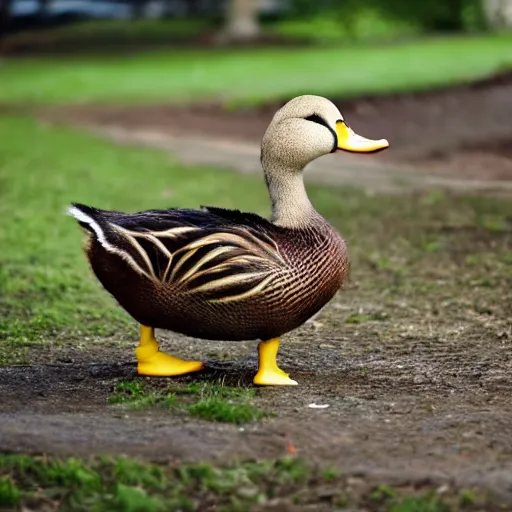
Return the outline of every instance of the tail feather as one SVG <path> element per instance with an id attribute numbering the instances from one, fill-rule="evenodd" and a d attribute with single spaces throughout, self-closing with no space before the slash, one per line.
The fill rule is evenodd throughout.
<path id="1" fill-rule="evenodd" d="M 116 217 L 116 212 L 102 210 L 73 202 L 67 211 L 69 215 L 75 218 L 79 224 L 89 231 L 107 252 L 117 255 L 131 265 L 135 271 L 151 279 L 151 273 L 145 270 L 145 264 L 151 266 L 148 259 L 126 238 L 119 234 L 114 227 L 111 220 Z"/>
<path id="2" fill-rule="evenodd" d="M 76 219 L 81 226 L 91 232 L 104 247 L 106 247 L 110 245 L 107 240 L 104 223 L 103 223 L 100 215 L 100 210 L 78 203 L 72 203 L 72 205 L 68 208 L 67 213 Z"/>

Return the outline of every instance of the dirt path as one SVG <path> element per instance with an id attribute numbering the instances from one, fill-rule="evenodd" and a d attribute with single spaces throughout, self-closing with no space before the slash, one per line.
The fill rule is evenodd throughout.
<path id="1" fill-rule="evenodd" d="M 359 133 L 372 138 L 387 137 L 393 146 L 388 151 L 374 155 L 328 155 L 308 166 L 307 179 L 320 183 L 360 186 L 372 191 L 383 192 L 441 187 L 456 190 L 486 190 L 509 194 L 512 189 L 512 75 L 508 74 L 465 87 L 427 93 L 344 101 L 334 99 L 347 120 Z M 227 110 L 217 105 L 176 106 L 171 104 L 135 106 L 76 106 L 44 109 L 39 115 L 46 120 L 80 125 L 122 143 L 150 146 L 169 150 L 183 162 L 223 166 L 243 172 L 261 172 L 259 160 L 259 145 L 263 134 L 274 113 L 282 102 L 255 109 Z"/>
<path id="2" fill-rule="evenodd" d="M 444 176 L 427 172 L 421 173 L 414 170 L 413 166 L 378 160 L 378 155 L 361 155 L 335 154 L 322 157 L 308 166 L 305 177 L 308 182 L 327 185 L 348 186 L 360 187 L 370 192 L 391 193 L 424 190 L 428 188 L 442 188 L 461 192 L 482 191 L 499 195 L 512 195 L 512 180 L 497 180 L 483 176 L 469 179 L 461 175 Z M 173 157 L 186 164 L 199 164 L 234 170 L 243 173 L 261 173 L 259 144 L 247 142 L 235 142 L 220 139 L 173 134 L 146 129 L 138 129 L 115 126 L 86 125 L 91 131 L 121 144 L 138 145 L 170 151 Z"/>

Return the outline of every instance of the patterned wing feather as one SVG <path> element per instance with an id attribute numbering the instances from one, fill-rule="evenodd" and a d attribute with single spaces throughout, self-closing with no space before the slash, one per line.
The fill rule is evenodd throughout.
<path id="1" fill-rule="evenodd" d="M 136 272 L 162 284 L 171 286 L 181 293 L 201 296 L 201 299 L 213 302 L 225 302 L 242 300 L 260 292 L 270 285 L 275 278 L 289 267 L 280 252 L 274 236 L 279 233 L 279 228 L 257 215 L 214 208 L 205 208 L 201 210 L 186 210 L 180 209 L 156 210 L 132 214 L 124 214 L 117 212 L 102 212 L 102 218 L 106 232 L 115 240 L 114 248 L 125 253 L 124 258 Z"/>

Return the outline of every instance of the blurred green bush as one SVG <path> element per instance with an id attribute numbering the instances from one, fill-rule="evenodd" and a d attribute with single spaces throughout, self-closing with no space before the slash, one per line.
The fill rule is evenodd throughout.
<path id="1" fill-rule="evenodd" d="M 357 40 L 405 37 L 423 34 L 446 32 L 477 32 L 487 28 L 481 0 L 423 0 L 419 3 L 408 0 L 318 0 L 291 0 L 290 9 L 286 16 L 279 22 L 279 31 L 282 35 L 294 38 L 312 39 L 328 42 L 339 40 Z"/>

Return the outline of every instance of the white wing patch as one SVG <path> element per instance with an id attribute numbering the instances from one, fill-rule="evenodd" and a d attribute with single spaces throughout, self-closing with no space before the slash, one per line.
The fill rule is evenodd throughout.
<path id="1" fill-rule="evenodd" d="M 149 273 L 140 267 L 131 255 L 127 252 L 116 247 L 108 242 L 104 232 L 100 225 L 92 218 L 76 207 L 73 206 L 68 209 L 68 214 L 77 219 L 78 221 L 89 225 L 94 232 L 98 241 L 104 249 L 111 253 L 118 255 L 124 260 L 138 273 L 153 281 L 154 276 L 151 272 Z"/>

